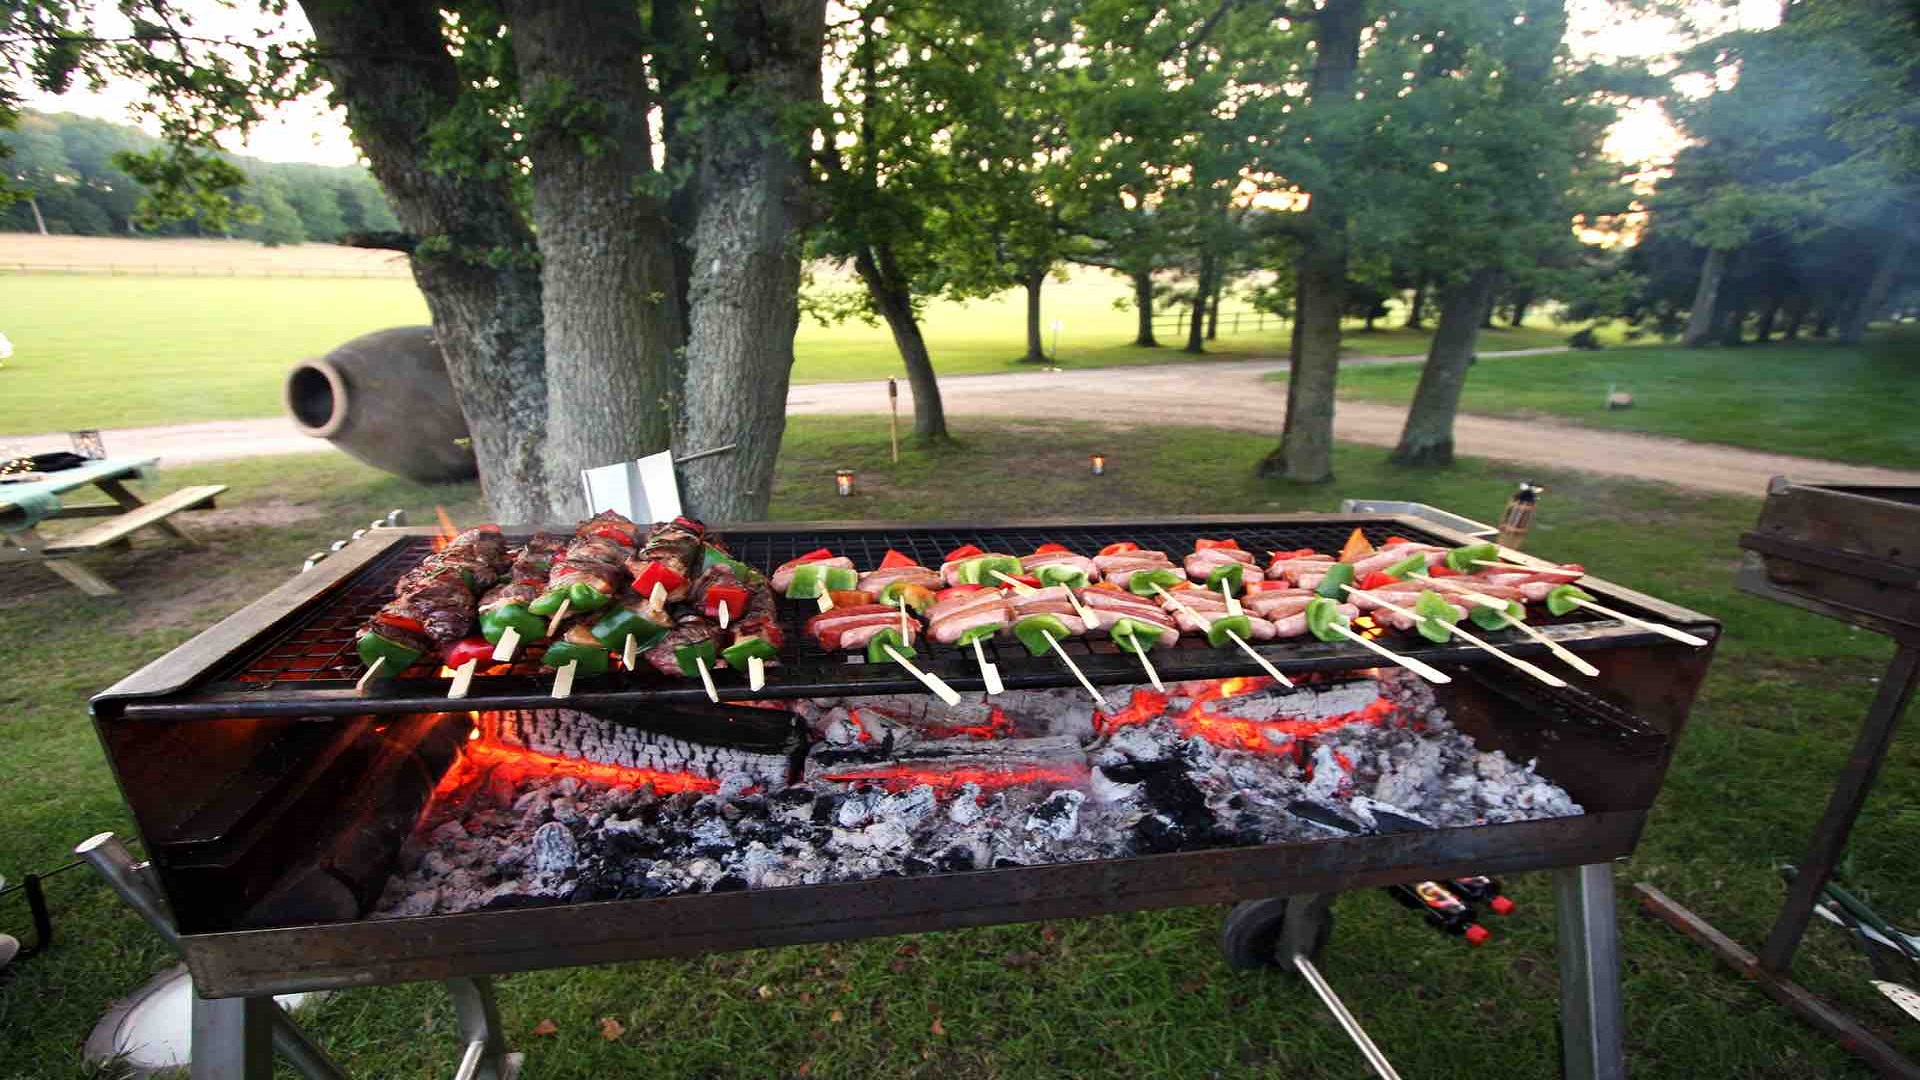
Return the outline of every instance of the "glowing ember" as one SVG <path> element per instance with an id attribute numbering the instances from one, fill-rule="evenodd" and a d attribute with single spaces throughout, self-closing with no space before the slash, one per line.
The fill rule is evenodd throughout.
<path id="1" fill-rule="evenodd" d="M 1014 730 L 1012 721 L 999 705 L 991 705 L 987 723 L 974 725 L 948 725 L 931 722 L 921 725 L 926 737 L 937 739 L 958 738 L 981 739 L 993 739 L 1011 736 Z"/>
<path id="2" fill-rule="evenodd" d="M 450 770 L 436 790 L 436 795 L 457 790 L 468 778 L 461 773 L 505 769 L 562 777 L 568 776 L 608 785 L 638 788 L 649 784 L 662 795 L 684 791 L 711 792 L 719 790 L 718 780 L 687 773 L 611 765 L 580 759 L 559 757 L 485 741 L 470 741 L 459 766 Z"/>
<path id="3" fill-rule="evenodd" d="M 886 765 L 835 771 L 823 774 L 821 779 L 846 784 L 869 783 L 893 792 L 905 791 L 925 784 L 944 794 L 950 794 L 969 784 L 976 784 L 983 792 L 1022 787 L 1069 787 L 1084 784 L 1088 775 L 1085 766 L 1063 764 L 1055 767 L 1021 767 L 959 766 L 943 769 L 904 765 Z"/>
<path id="4" fill-rule="evenodd" d="M 459 531 L 443 506 L 436 505 L 435 510 L 439 525 L 438 530 L 432 540 L 432 550 L 437 551 L 444 550 L 452 540 L 458 535 Z"/>
<path id="5" fill-rule="evenodd" d="M 1199 738 L 1219 747 L 1258 753 L 1277 754 L 1293 752 L 1293 741 L 1356 723 L 1383 724 L 1398 715 L 1398 708 L 1384 697 L 1360 709 L 1318 719 L 1277 719 L 1255 720 L 1216 714 L 1207 708 L 1207 703 L 1250 693 L 1274 684 L 1269 677 L 1231 678 L 1208 684 L 1192 695 L 1192 703 L 1183 714 L 1168 714 L 1168 696 L 1147 690 L 1136 690 L 1129 705 L 1111 716 L 1095 714 L 1095 730 L 1105 733 L 1130 725 L 1148 723 L 1165 715 L 1184 736 Z"/>

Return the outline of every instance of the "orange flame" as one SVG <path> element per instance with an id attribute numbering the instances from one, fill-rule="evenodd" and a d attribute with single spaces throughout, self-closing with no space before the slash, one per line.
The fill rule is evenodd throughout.
<path id="1" fill-rule="evenodd" d="M 433 539 L 432 546 L 434 551 L 444 550 L 452 540 L 458 535 L 459 531 L 443 506 L 435 505 L 435 511 L 439 525 L 438 530 Z"/>
<path id="2" fill-rule="evenodd" d="M 1399 714 L 1395 704 L 1383 698 L 1354 711 L 1320 719 L 1287 719 L 1253 720 L 1215 714 L 1206 708 L 1208 702 L 1239 695 L 1272 683 L 1266 676 L 1220 680 L 1199 689 L 1185 713 L 1168 717 L 1184 736 L 1201 738 L 1218 747 L 1275 755 L 1293 751 L 1293 741 L 1356 723 L 1384 724 Z M 1167 696 L 1148 690 L 1136 690 L 1129 704 L 1111 716 L 1095 713 L 1095 731 L 1105 733 L 1127 725 L 1146 723 L 1167 714 Z"/>
<path id="3" fill-rule="evenodd" d="M 658 793 L 669 794 L 685 791 L 714 792 L 720 787 L 717 780 L 694 774 L 614 765 L 555 756 L 484 740 L 469 741 L 458 767 L 450 770 L 435 793 L 436 800 L 444 792 L 456 791 L 477 774 L 504 768 L 556 776 L 574 776 L 583 780 L 614 786 L 638 787 L 651 783 Z"/>

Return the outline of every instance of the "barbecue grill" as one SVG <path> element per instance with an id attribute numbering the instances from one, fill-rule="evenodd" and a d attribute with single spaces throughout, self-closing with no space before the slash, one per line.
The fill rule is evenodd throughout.
<path id="1" fill-rule="evenodd" d="M 439 669 L 419 665 L 358 695 L 353 633 L 390 595 L 393 581 L 432 548 L 430 530 L 379 529 L 93 699 L 95 725 L 152 863 L 148 880 L 167 909 L 202 996 L 255 1002 L 285 992 L 435 979 L 1194 904 L 1322 894 L 1422 878 L 1560 868 L 1568 1072 L 1614 1076 L 1619 1064 L 1609 860 L 1632 852 L 1712 651 L 1688 648 L 1631 625 L 1582 611 L 1541 624 L 1546 634 L 1599 667 L 1602 675 L 1569 689 L 1547 689 L 1461 646 L 1396 641 L 1394 648 L 1455 674 L 1439 697 L 1460 732 L 1537 768 L 1586 808 L 1580 816 L 1477 826 L 807 885 L 373 920 L 364 918 L 412 825 L 489 714 L 552 707 L 550 677 L 526 660 L 475 676 L 468 698 L 451 702 Z M 1357 514 L 935 525 L 818 523 L 729 527 L 722 532 L 736 557 L 767 569 L 822 545 L 871 567 L 892 547 L 932 566 L 955 545 L 1020 552 L 1049 541 L 1087 552 L 1121 539 L 1180 553 L 1201 536 L 1235 536 L 1247 550 L 1337 549 L 1351 530 L 1451 546 L 1474 539 L 1408 516 Z M 709 707 L 701 685 L 641 672 L 580 679 L 565 704 L 617 726 L 708 722 L 774 753 L 787 744 L 761 710 Z M 820 651 L 798 625 L 810 611 L 786 602 L 787 650 L 758 694 L 731 674 L 715 681 L 726 702 L 922 693 L 899 669 Z M 1359 647 L 1307 639 L 1262 645 L 1261 653 L 1289 676 L 1361 671 L 1379 662 Z M 1188 639 L 1154 657 L 1167 682 L 1259 675 L 1247 656 Z M 1590 577 L 1581 584 L 1611 607 L 1713 638 L 1719 629 L 1710 618 Z M 1010 689 L 1073 685 L 1059 661 L 1004 646 L 990 650 Z M 1103 640 L 1064 642 L 1094 684 L 1138 684 L 1138 663 Z M 972 654 L 927 643 L 920 660 L 959 690 L 982 688 Z M 267 1021 L 249 1004 L 207 1036 L 239 1038 Z M 1547 648 L 1518 637 L 1501 647 L 1537 659 Z M 1239 935 L 1272 950 L 1274 935 Z M 1298 902 L 1296 917 L 1325 907 Z"/>

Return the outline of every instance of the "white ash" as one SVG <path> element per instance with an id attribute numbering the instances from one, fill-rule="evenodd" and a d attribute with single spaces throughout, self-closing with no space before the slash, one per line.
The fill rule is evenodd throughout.
<path id="1" fill-rule="evenodd" d="M 1579 814 L 1581 808 L 1529 764 L 1476 750 L 1471 739 L 1452 728 L 1424 683 L 1390 676 L 1358 688 L 1317 684 L 1290 695 L 1247 695 L 1291 699 L 1297 712 L 1231 700 L 1242 719 L 1344 715 L 1385 696 L 1400 708 L 1393 722 L 1351 724 L 1301 740 L 1283 752 L 1251 753 L 1183 735 L 1171 715 L 1121 728 L 1090 742 L 1070 730 L 1078 718 L 1052 694 L 1030 694 L 1045 722 L 1013 721 L 1025 738 L 926 738 L 941 723 L 923 706 L 919 728 L 893 717 L 899 744 L 884 754 L 874 743 L 816 744 L 796 786 L 781 788 L 750 767 L 719 770 L 717 792 L 667 794 L 520 769 L 476 770 L 453 790 L 440 792 L 408 840 L 375 915 L 395 917 L 503 906 L 795 885 L 993 867 L 1121 857 L 1155 851 L 1323 839 L 1328 832 L 1287 810 L 1296 800 L 1310 799 L 1366 825 L 1377 807 L 1445 827 Z M 835 774 L 881 775 L 901 765 L 914 777 L 938 778 L 943 768 L 966 768 L 968 777 L 1046 766 L 1034 783 L 991 791 L 977 783 L 906 786 L 897 791 Z M 805 705 L 818 739 L 853 705 L 870 722 L 863 700 Z"/>

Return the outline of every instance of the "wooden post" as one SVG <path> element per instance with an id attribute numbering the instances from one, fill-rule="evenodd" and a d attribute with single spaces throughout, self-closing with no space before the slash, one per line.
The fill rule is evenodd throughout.
<path id="1" fill-rule="evenodd" d="M 893 463 L 897 464 L 899 460 L 898 428 L 899 424 L 898 407 L 898 391 L 896 378 L 888 377 L 888 393 L 890 401 L 890 431 L 891 459 Z"/>

